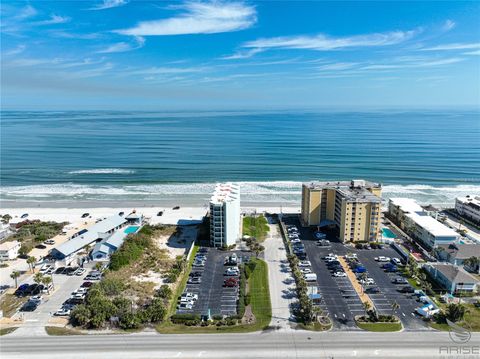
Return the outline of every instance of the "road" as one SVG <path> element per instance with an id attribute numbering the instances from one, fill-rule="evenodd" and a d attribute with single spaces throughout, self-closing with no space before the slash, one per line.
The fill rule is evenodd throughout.
<path id="1" fill-rule="evenodd" d="M 281 330 L 245 334 L 165 335 L 150 333 L 115 335 L 96 335 L 53 337 L 26 337 L 4 336 L 1 341 L 2 359 L 37 358 L 60 359 L 92 359 L 113 357 L 117 359 L 188 358 L 336 358 L 434 358 L 438 359 L 447 357 L 439 351 L 441 347 L 454 345 L 449 339 L 448 333 L 436 332 L 426 332 L 421 334 L 409 332 L 393 333 L 285 331 Z M 477 349 L 480 342 L 480 336 L 478 333 L 471 339 L 469 347 L 475 344 Z"/>
<path id="2" fill-rule="evenodd" d="M 265 249 L 264 253 L 265 259 L 268 265 L 269 275 L 269 286 L 272 308 L 272 320 L 270 325 L 274 327 L 280 327 L 289 330 L 290 328 L 289 322 L 290 312 L 290 303 L 295 300 L 295 285 L 292 277 L 290 273 L 290 268 L 287 259 L 284 244 L 277 224 L 269 225 L 270 229 L 268 238 L 264 242 Z"/>

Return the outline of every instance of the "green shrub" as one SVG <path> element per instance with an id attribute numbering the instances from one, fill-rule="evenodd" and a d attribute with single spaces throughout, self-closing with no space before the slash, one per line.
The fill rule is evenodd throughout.
<path id="1" fill-rule="evenodd" d="M 173 323 L 177 324 L 181 324 L 189 322 L 200 321 L 200 315 L 195 314 L 191 314 L 185 313 L 187 314 L 175 314 L 170 318 Z"/>
<path id="2" fill-rule="evenodd" d="M 163 285 L 156 291 L 155 296 L 156 296 L 160 298 L 168 300 L 170 299 L 172 295 L 172 291 L 170 287 L 167 285 Z"/>

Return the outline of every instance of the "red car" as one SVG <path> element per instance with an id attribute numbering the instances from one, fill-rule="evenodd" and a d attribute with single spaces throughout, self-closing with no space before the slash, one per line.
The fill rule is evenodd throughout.
<path id="1" fill-rule="evenodd" d="M 93 283 L 88 281 L 85 282 L 80 286 L 84 288 L 90 288 L 88 287 L 92 286 Z"/>
<path id="2" fill-rule="evenodd" d="M 224 286 L 227 287 L 236 287 L 238 284 L 238 280 L 234 278 L 229 278 L 224 281 Z"/>

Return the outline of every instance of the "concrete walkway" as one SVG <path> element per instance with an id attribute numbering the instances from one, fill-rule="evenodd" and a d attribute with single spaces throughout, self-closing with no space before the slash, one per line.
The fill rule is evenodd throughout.
<path id="1" fill-rule="evenodd" d="M 269 278 L 269 286 L 272 308 L 272 320 L 270 325 L 279 329 L 292 330 L 290 326 L 290 303 L 296 300 L 295 286 L 287 259 L 283 241 L 277 225 L 269 225 L 270 229 L 268 237 L 264 242 L 265 250 L 265 260 L 268 264 Z"/>

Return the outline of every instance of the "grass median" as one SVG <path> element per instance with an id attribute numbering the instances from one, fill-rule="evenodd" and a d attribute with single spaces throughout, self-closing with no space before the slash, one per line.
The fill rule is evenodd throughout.
<path id="1" fill-rule="evenodd" d="M 399 331 L 402 329 L 402 325 L 400 322 L 396 323 L 369 323 L 361 322 L 357 321 L 356 323 L 358 327 L 364 330 L 374 332 L 394 332 Z"/>

